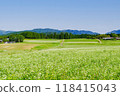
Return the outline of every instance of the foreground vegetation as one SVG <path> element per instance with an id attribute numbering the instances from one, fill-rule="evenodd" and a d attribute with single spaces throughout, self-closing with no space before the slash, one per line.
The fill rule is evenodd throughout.
<path id="1" fill-rule="evenodd" d="M 5 80 L 87 80 L 120 80 L 120 41 L 118 40 L 104 40 L 100 41 L 103 43 L 99 43 L 97 39 L 70 39 L 72 40 L 67 39 L 63 40 L 51 39 L 48 40 L 44 39 L 39 39 L 35 40 L 30 39 L 26 39 L 23 43 L 9 44 L 0 44 L 0 79 Z"/>

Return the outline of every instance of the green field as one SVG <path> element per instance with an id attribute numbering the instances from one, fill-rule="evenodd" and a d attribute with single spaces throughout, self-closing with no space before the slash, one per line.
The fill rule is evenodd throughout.
<path id="1" fill-rule="evenodd" d="M 3 80 L 120 80 L 120 41 L 118 40 L 101 40 L 101 44 L 97 39 L 67 39 L 63 40 L 51 39 L 25 39 L 23 43 L 5 44 L 0 44 L 0 79 Z"/>

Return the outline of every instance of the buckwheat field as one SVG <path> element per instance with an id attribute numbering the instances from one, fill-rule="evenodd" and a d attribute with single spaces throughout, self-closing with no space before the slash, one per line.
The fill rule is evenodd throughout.
<path id="1" fill-rule="evenodd" d="M 96 40 L 87 41 L 87 40 L 58 40 L 49 40 L 49 42 L 46 40 L 38 40 L 34 41 L 30 40 L 26 40 L 22 43 L 10 44 L 0 44 L 0 79 L 3 80 L 120 80 L 120 41 L 105 41 L 103 40 L 101 44 Z"/>

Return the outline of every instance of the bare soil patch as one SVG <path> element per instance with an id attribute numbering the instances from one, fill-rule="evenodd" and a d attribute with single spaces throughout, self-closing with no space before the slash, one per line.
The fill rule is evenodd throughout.
<path id="1" fill-rule="evenodd" d="M 0 44 L 0 50 L 21 50 L 30 49 L 34 47 L 40 45 L 38 44 L 25 44 L 19 43 L 16 43 L 12 44 Z"/>

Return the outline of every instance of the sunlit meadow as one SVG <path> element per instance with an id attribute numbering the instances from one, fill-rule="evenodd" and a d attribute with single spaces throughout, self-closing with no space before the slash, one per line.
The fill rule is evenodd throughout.
<path id="1" fill-rule="evenodd" d="M 30 46 L 30 41 L 26 39 L 26 42 L 22 43 L 16 44 L 17 47 L 12 46 L 12 50 L 10 45 L 6 45 L 0 44 L 0 79 L 3 80 L 120 80 L 120 45 L 119 47 L 120 41 L 102 41 L 102 43 L 101 44 L 97 43 L 99 41 L 95 40 L 91 40 L 90 43 L 88 42 L 84 44 L 82 39 L 82 43 L 64 43 L 70 41 L 66 40 L 65 39 L 63 45 L 60 44 L 64 41 L 57 40 L 61 43 L 55 42 L 43 43 L 37 41 L 33 47 L 31 47 L 33 43 L 33 41 Z M 19 50 L 17 50 L 19 44 L 22 46 Z M 79 42 L 81 41 L 75 40 L 75 42 Z M 27 49 L 27 44 L 29 45 Z M 91 43 L 92 42 L 97 42 L 95 43 Z"/>

